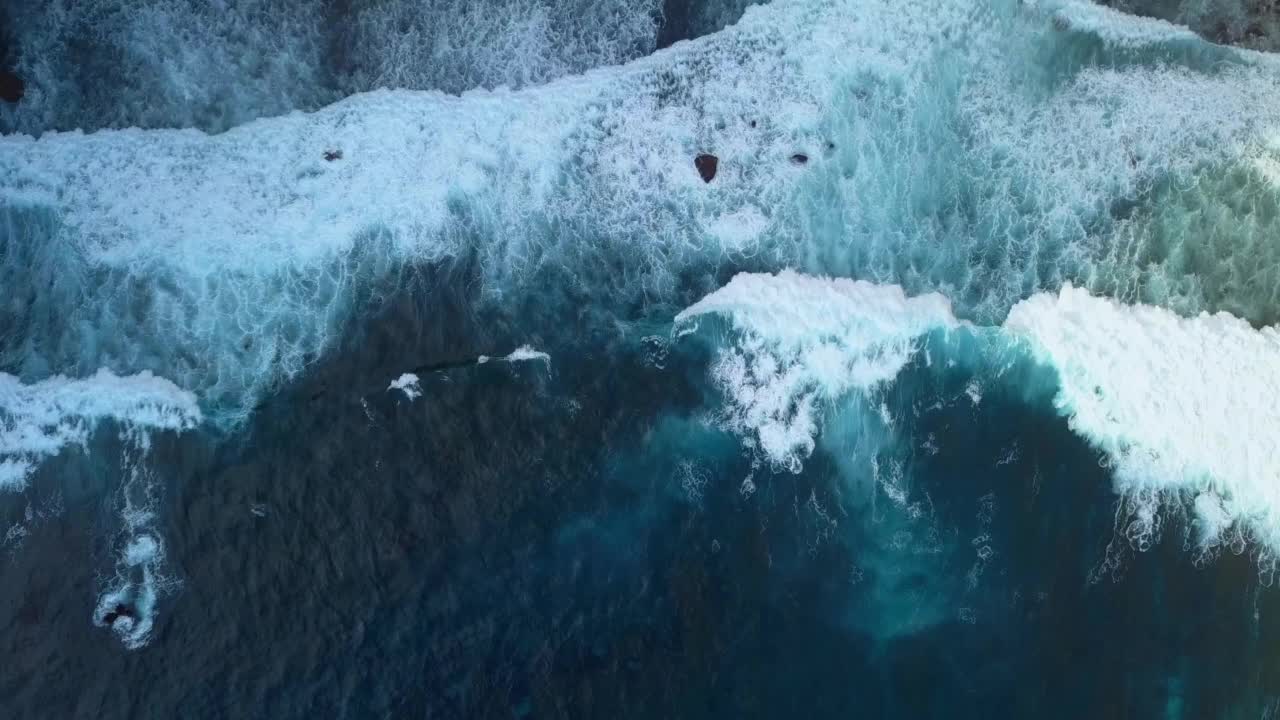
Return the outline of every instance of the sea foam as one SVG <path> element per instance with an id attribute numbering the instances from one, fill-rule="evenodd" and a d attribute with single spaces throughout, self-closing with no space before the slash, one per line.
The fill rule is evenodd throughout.
<path id="1" fill-rule="evenodd" d="M 103 368 L 88 378 L 74 379 L 59 376 L 32 383 L 24 383 L 14 376 L 0 373 L 0 489 L 21 490 L 42 460 L 56 455 L 69 445 L 83 445 L 96 425 L 103 420 L 114 420 L 126 428 L 144 432 L 154 430 L 181 431 L 192 429 L 201 421 L 202 415 L 194 395 L 147 371 L 130 376 L 118 376 Z"/>
<path id="2" fill-rule="evenodd" d="M 713 373 L 725 395 L 728 428 L 750 436 L 771 461 L 794 469 L 813 449 L 825 408 L 841 396 L 891 382 L 918 350 L 917 339 L 930 332 L 959 333 L 995 338 L 978 354 L 951 352 L 948 361 L 993 366 L 1008 362 L 1008 353 L 1024 353 L 1051 369 L 1058 385 L 1055 403 L 1073 430 L 1108 457 L 1118 494 L 1130 498 L 1166 498 L 1182 503 L 1193 511 L 1206 546 L 1218 544 L 1229 529 L 1259 540 L 1268 549 L 1280 552 L 1280 458 L 1274 431 L 1280 427 L 1280 410 L 1274 400 L 1280 390 L 1280 331 L 1273 327 L 1258 329 L 1226 313 L 1185 318 L 1163 308 L 1123 304 L 1066 284 L 1058 293 L 1038 293 L 1014 306 L 1002 326 L 985 328 L 958 321 L 941 295 L 907 297 L 898 287 L 781 273 L 777 275 L 740 275 L 676 317 L 677 329 L 708 313 L 726 317 L 732 329 L 729 343 L 721 349 Z M 1142 516 L 1127 530 L 1144 543 Z M 933 347 L 954 348 L 944 337 Z"/>
<path id="3" fill-rule="evenodd" d="M 413 373 L 404 373 L 389 384 L 387 391 L 397 390 L 403 393 L 409 401 L 415 400 L 422 395 L 419 376 Z"/>
<path id="4" fill-rule="evenodd" d="M 731 428 L 754 435 L 763 453 L 775 464 L 796 471 L 812 451 L 823 407 L 848 392 L 867 392 L 893 379 L 915 353 L 917 338 L 931 330 L 958 326 L 947 299 L 937 294 L 908 298 L 901 288 L 851 280 L 816 278 L 785 270 L 777 275 L 738 274 L 724 287 L 681 312 L 674 321 L 678 332 L 690 332 L 697 319 L 711 314 L 727 317 L 739 332 L 732 347 L 721 353 L 713 372 L 730 402 L 726 418 Z"/>
<path id="5" fill-rule="evenodd" d="M 1061 388 L 1057 401 L 1073 429 L 1111 457 L 1118 490 L 1125 493 L 1172 490 L 1196 499 L 1195 508 L 1210 543 L 1225 529 L 1225 517 L 1245 524 L 1271 546 L 1280 549 L 1280 403 L 1280 330 L 1274 327 L 1258 329 L 1227 313 L 1184 318 L 1161 308 L 1123 305 L 1067 285 L 1056 295 L 1040 294 L 1015 306 L 1003 326 L 1010 332 L 1029 339 L 1036 357 L 1055 368 Z"/>
<path id="6" fill-rule="evenodd" d="M 1280 277 L 1280 253 L 1261 241 L 1280 228 L 1280 214 L 1257 213 L 1244 246 L 1223 207 L 1276 202 L 1280 192 L 1255 169 L 1280 123 L 1280 71 L 1258 58 L 1112 13 L 1075 17 L 1066 31 L 1053 23 L 1072 3 L 781 1 L 748 9 L 735 26 L 618 67 L 601 68 L 525 90 L 471 91 L 460 96 L 380 91 L 351 97 L 314 113 L 257 120 L 212 137 L 194 130 L 123 131 L 0 138 L 0 281 L 12 298 L 0 306 L 0 324 L 21 329 L 0 345 L 0 366 L 30 377 L 88 374 L 101 367 L 154 372 L 197 394 L 216 423 L 243 422 L 261 397 L 297 377 L 389 296 L 404 291 L 414 268 L 474 259 L 483 299 L 512 300 L 556 286 L 582 290 L 594 316 L 611 323 L 681 297 L 685 281 L 741 266 L 792 267 L 896 283 L 913 295 L 942 290 L 965 317 L 995 322 L 1019 299 L 1070 280 L 1102 293 L 1194 311 L 1224 307 L 1251 319 L 1265 318 Z M 1135 33 L 1165 58 L 1157 67 L 1143 67 L 1133 57 Z M 722 158 L 713 183 L 701 180 L 692 159 L 703 151 Z M 1235 248 L 1257 247 L 1249 263 Z"/>

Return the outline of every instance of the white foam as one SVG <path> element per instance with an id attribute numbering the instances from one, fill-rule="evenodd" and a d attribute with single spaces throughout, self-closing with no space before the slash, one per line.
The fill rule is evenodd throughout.
<path id="1" fill-rule="evenodd" d="M 165 545 L 157 526 L 160 487 L 157 476 L 147 464 L 147 448 L 142 444 L 122 454 L 121 465 L 126 477 L 116 493 L 116 509 L 121 523 L 113 574 L 100 577 L 99 598 L 93 616 L 94 625 L 108 626 L 107 616 L 121 606 L 126 610 L 108 625 L 128 649 L 139 649 L 149 642 L 158 610 L 158 598 L 178 582 L 165 574 Z"/>
<path id="2" fill-rule="evenodd" d="M 388 392 L 395 390 L 401 391 L 411 401 L 415 400 L 422 395 L 419 378 L 416 374 L 410 373 L 404 373 L 396 379 L 391 382 L 387 388 Z"/>
<path id="3" fill-rule="evenodd" d="M 549 354 L 538 350 L 529 345 L 522 345 L 508 355 L 495 358 L 487 355 L 481 355 L 477 357 L 476 363 L 480 365 L 496 360 L 506 362 L 543 361 L 549 365 L 551 359 Z"/>
<path id="4" fill-rule="evenodd" d="M 1223 505 L 1221 497 L 1214 493 L 1208 492 L 1203 492 L 1196 496 L 1193 502 L 1193 511 L 1200 525 L 1200 534 L 1199 541 L 1202 547 L 1212 547 L 1218 545 L 1222 540 L 1224 535 L 1233 525 L 1234 519 Z"/>
<path id="5" fill-rule="evenodd" d="M 188 430 L 201 421 L 201 412 L 194 395 L 149 372 L 123 377 L 102 369 L 90 377 L 75 380 L 59 376 L 28 384 L 11 375 L 0 373 L 0 488 L 13 490 L 24 488 L 29 477 L 41 460 L 56 455 L 67 445 L 83 445 L 98 422 L 109 418 L 137 430 Z"/>
<path id="6" fill-rule="evenodd" d="M 133 538 L 125 549 L 125 562 L 128 566 L 137 567 L 156 560 L 162 551 L 156 538 L 144 534 Z"/>
<path id="7" fill-rule="evenodd" d="M 653 51 L 662 4 L 657 0 L 365 0 L 321 6 L 307 0 L 241 0 L 233 5 L 167 0 L 54 0 L 6 7 L 7 20 L 24 31 L 13 38 L 15 70 L 27 80 L 27 97 L 15 107 L 0 106 L 0 123 L 26 131 L 110 127 L 195 127 L 218 132 L 255 118 L 317 108 L 349 94 L 385 87 L 458 93 L 471 88 L 535 84 L 597 66 L 618 64 Z"/>
<path id="8" fill-rule="evenodd" d="M 726 317 L 740 336 L 718 359 L 713 373 L 731 402 L 726 421 L 731 428 L 754 436 L 765 456 L 776 465 L 798 471 L 802 460 L 812 452 L 823 405 L 851 391 L 867 392 L 894 378 L 916 352 L 918 338 L 933 330 L 957 327 L 947 299 L 937 294 L 908 298 L 900 288 L 859 281 L 810 277 L 787 270 L 775 275 L 743 273 L 676 316 L 676 330 L 685 331 L 702 316 L 714 314 Z"/>
<path id="9" fill-rule="evenodd" d="M 768 219 L 757 207 L 749 205 L 717 217 L 708 225 L 708 231 L 722 243 L 724 247 L 738 250 L 749 247 L 758 240 L 768 227 Z"/>
<path id="10" fill-rule="evenodd" d="M 458 93 L 470 88 L 536 84 L 598 66 L 619 64 L 651 52 L 655 47 L 661 0 L 509 0 L 485 4 L 470 0 L 433 0 L 426 2 L 371 2 L 353 14 L 348 62 L 357 68 L 345 84 L 348 92 L 383 87 L 444 90 Z"/>
<path id="11" fill-rule="evenodd" d="M 1280 402 L 1280 331 L 1272 327 L 1256 330 L 1247 323 L 1225 313 L 1184 318 L 1161 308 L 1123 305 L 1066 285 L 1057 295 L 1040 294 L 1014 307 L 1004 327 L 1030 340 L 1036 356 L 1055 367 L 1062 384 L 1058 402 L 1074 430 L 1111 456 L 1119 492 L 1172 491 L 1194 500 L 1201 521 L 1218 536 L 1227 518 L 1243 523 L 1273 548 L 1280 549 Z"/>
<path id="12" fill-rule="evenodd" d="M 25 488 L 28 476 L 32 471 L 31 463 L 10 458 L 0 459 L 0 491 L 17 491 Z"/>
<path id="13" fill-rule="evenodd" d="M 730 344 L 721 350 L 712 373 L 726 394 L 728 427 L 753 439 L 772 461 L 795 470 L 813 448 L 827 402 L 890 382 L 914 354 L 918 338 L 933 330 L 951 330 L 1001 339 L 962 362 L 1004 365 L 1007 351 L 1027 352 L 1054 370 L 1059 383 L 1056 403 L 1074 431 L 1109 456 L 1117 491 L 1142 515 L 1131 530 L 1143 544 L 1148 530 L 1157 526 L 1160 498 L 1183 501 L 1194 509 L 1205 545 L 1217 544 L 1229 528 L 1239 531 L 1280 553 L 1280 399 L 1280 328 L 1256 328 L 1226 313 L 1185 318 L 1159 307 L 1121 304 L 1067 284 L 1056 293 L 1039 293 L 1016 305 L 996 332 L 957 322 L 945 298 L 935 295 L 908 298 L 899 287 L 782 273 L 777 275 L 743 274 L 678 315 L 675 325 L 683 331 L 705 314 L 728 317 L 734 329 Z M 965 390 L 977 403 L 980 387 L 973 383 Z"/>
<path id="14" fill-rule="evenodd" d="M 119 605 L 126 606 L 133 616 L 121 616 L 109 625 L 127 649 L 134 650 L 144 647 L 149 641 L 155 618 L 156 604 L 158 598 L 157 581 L 152 568 L 144 563 L 137 571 L 140 579 L 135 583 L 128 583 L 103 594 L 100 598 L 94 612 L 95 624 L 101 626 L 108 626 L 103 619 Z"/>
<path id="15" fill-rule="evenodd" d="M 1247 162 L 1261 137 L 1280 127 L 1277 68 L 1240 55 L 1224 66 L 1139 68 L 1113 61 L 1123 42 L 1104 38 L 1094 69 L 1054 64 L 1071 53 L 1040 52 L 1046 22 L 1016 1 L 780 0 L 751 10 L 732 28 L 618 67 L 602 68 L 523 90 L 472 91 L 462 95 L 377 91 L 349 98 L 314 113 L 258 120 L 212 137 L 196 131 L 122 131 L 0 138 L 0 204 L 9 211 L 0 231 L 18 250 L 0 259 L 0 279 L 16 300 L 0 306 L 0 320 L 26 329 L 24 346 L 0 348 L 0 362 L 35 378 L 53 371 L 84 375 L 99 367 L 152 369 L 198 395 L 217 419 L 242 420 L 262 394 L 293 378 L 329 348 L 371 300 L 395 292 L 402 266 L 476 257 L 488 298 L 544 289 L 535 274 L 556 266 L 614 310 L 671 299 L 685 276 L 751 258 L 766 267 L 802 266 L 900 284 L 913 294 L 942 289 L 969 315 L 992 321 L 1029 292 L 1075 278 L 1129 293 L 1126 275 L 1152 266 L 1147 252 L 1128 253 L 1110 205 L 1135 198 L 1161 177 L 1192 180 L 1199 168 Z M 1184 280 L 1186 268 L 1169 267 L 1170 283 L 1144 278 L 1142 287 L 1172 287 L 1191 304 L 1247 303 L 1269 294 L 1229 273 L 1210 286 Z M 1136 213 L 1153 235 L 1149 247 L 1201 248 L 1215 257 L 1232 243 L 1205 246 L 1199 233 Z M 703 183 L 691 160 L 707 150 L 722 158 L 714 183 Z M 786 159 L 801 150 L 812 159 L 800 169 Z M 1102 28 L 1141 21 L 1108 16 Z M 1075 32 L 1056 43 L 1085 42 Z M 602 288 L 602 271 L 618 280 Z"/>
<path id="16" fill-rule="evenodd" d="M 529 345 L 522 345 L 502 359 L 511 362 L 541 361 L 549 364 L 551 359 L 549 354 L 536 349 Z"/>
<path id="17" fill-rule="evenodd" d="M 1160 18 L 1187 25 L 1192 29 L 1215 42 L 1234 44 L 1272 51 L 1280 49 L 1280 38 L 1276 34 L 1280 27 L 1280 20 L 1269 3 L 1250 0 L 1125 0 L 1115 4 L 1130 12 Z"/>

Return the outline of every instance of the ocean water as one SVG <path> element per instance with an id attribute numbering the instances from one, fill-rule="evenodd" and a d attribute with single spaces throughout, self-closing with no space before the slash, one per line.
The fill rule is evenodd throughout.
<path id="1" fill-rule="evenodd" d="M 23 104 L 0 107 L 0 131 L 36 134 L 51 130 L 139 127 L 195 127 L 215 133 L 256 118 L 318 108 L 355 93 L 384 88 L 445 91 L 456 94 L 472 88 L 520 87 L 638 58 L 678 40 L 702 36 L 732 23 L 750 3 L 746 0 L 659 1 L 487 0 L 252 0 L 201 2 L 194 0 L 146 0 L 124 4 L 110 0 L 54 0 L 40 3 L 8 0 L 0 4 L 0 57 L 23 76 L 28 88 Z"/>
<path id="2" fill-rule="evenodd" d="M 115 3 L 5 3 L 2 54 L 28 92 L 0 109 L 0 698 L 0 717 L 429 718 L 1267 718 L 1280 716 L 1280 404 L 1280 60 L 1265 51 L 1214 44 L 1201 20 L 1231 3 L 1128 8 L 1167 19 L 1141 18 L 1079 0 L 795 0 L 617 4 L 558 1 Z M 704 182 L 694 158 L 717 155 L 716 177 Z"/>

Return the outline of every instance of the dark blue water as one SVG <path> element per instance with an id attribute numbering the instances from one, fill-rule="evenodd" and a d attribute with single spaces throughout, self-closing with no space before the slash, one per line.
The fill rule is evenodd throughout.
<path id="1" fill-rule="evenodd" d="M 36 496 L 63 493 L 64 512 L 38 522 L 6 562 L 0 593 L 4 666 L 0 688 L 6 717 L 631 717 L 1138 718 L 1263 717 L 1277 703 L 1280 606 L 1247 557 L 1225 556 L 1198 568 L 1174 526 L 1149 553 L 1122 552 L 1118 571 L 1099 573 L 1113 537 L 1116 501 L 1098 455 L 1072 433 L 1021 367 L 974 405 L 964 393 L 971 372 L 915 362 L 884 400 L 905 419 L 914 447 L 899 454 L 908 504 L 895 503 L 883 487 L 852 487 L 834 456 L 820 447 L 797 475 L 754 466 L 737 439 L 702 420 L 719 399 L 706 380 L 714 338 L 658 341 L 645 332 L 643 312 L 630 327 L 532 331 L 553 363 L 488 363 L 421 373 L 424 399 L 412 403 L 381 385 L 406 356 L 441 365 L 529 337 L 540 312 L 495 312 L 470 298 L 465 270 L 434 275 L 436 290 L 402 293 L 306 379 L 269 400 L 239 435 L 156 436 L 147 463 L 166 479 L 160 523 L 173 577 L 149 646 L 131 653 L 90 622 L 113 523 L 110 461 L 121 442 L 109 431 L 97 433 L 93 453 L 66 453 L 39 472 Z M 408 323 L 430 308 L 436 323 Z"/>

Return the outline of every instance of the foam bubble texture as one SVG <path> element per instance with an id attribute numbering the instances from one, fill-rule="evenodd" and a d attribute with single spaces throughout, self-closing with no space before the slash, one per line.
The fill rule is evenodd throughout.
<path id="1" fill-rule="evenodd" d="M 659 0 L 354 0 L 243 0 L 233 3 L 182 0 L 54 0 L 41 3 L 10 2 L 0 9 L 14 31 L 15 70 L 27 80 L 28 96 L 14 109 L 0 105 L 0 129 L 28 132 L 113 127 L 195 127 L 218 132 L 256 118 L 318 108 L 350 94 L 384 87 L 459 92 L 472 88 L 528 85 L 643 56 L 655 48 L 661 9 Z"/>
<path id="2" fill-rule="evenodd" d="M 5 2 L 0 11 L 11 29 L 16 72 L 26 80 L 27 96 L 15 107 L 0 107 L 0 129 L 33 133 L 80 128 L 194 126 L 218 131 L 260 116 L 318 107 L 342 96 L 326 83 L 323 3 L 288 0 L 247 0 L 233 3 L 156 0 L 123 3 L 112 0 L 54 0 L 39 3 Z"/>
<path id="3" fill-rule="evenodd" d="M 442 90 L 455 93 L 473 88 L 516 87 L 540 83 L 595 67 L 619 64 L 654 51 L 662 4 L 657 0 L 428 0 L 424 2 L 359 2 L 343 41 L 346 67 L 341 85 L 351 93 L 380 87 Z"/>
<path id="4" fill-rule="evenodd" d="M 969 353 L 956 342 L 937 343 L 949 361 L 993 368 L 997 380 L 1011 353 L 1028 354 L 1053 370 L 1058 386 L 1055 402 L 1073 430 L 1107 455 L 1118 491 L 1139 514 L 1128 529 L 1136 543 L 1145 544 L 1160 522 L 1156 514 L 1164 500 L 1175 500 L 1193 509 L 1206 547 L 1221 542 L 1228 529 L 1259 540 L 1265 547 L 1280 553 L 1280 453 L 1274 431 L 1280 427 L 1280 329 L 1255 327 L 1225 312 L 1186 318 L 1159 307 L 1123 304 L 1066 284 L 1058 293 L 1038 293 L 1014 306 L 1001 327 L 988 329 L 957 322 L 942 296 L 907 297 L 899 287 L 811 277 L 785 272 L 778 275 L 744 274 L 676 316 L 677 328 L 712 313 L 729 318 L 733 330 L 712 371 L 725 396 L 727 427 L 752 439 L 773 462 L 796 469 L 812 449 L 824 415 L 843 396 L 891 382 L 912 357 L 917 338 L 936 329 L 986 338 Z"/>
<path id="5" fill-rule="evenodd" d="M 1040 294 L 1014 307 L 1005 324 L 1006 329 L 1029 339 L 1037 357 L 1055 367 L 1061 386 L 1058 402 L 1074 430 L 1112 457 L 1118 491 L 1132 495 L 1148 490 L 1173 491 L 1195 499 L 1195 507 L 1204 524 L 1219 535 L 1228 518 L 1247 524 L 1273 547 L 1280 548 L 1280 453 L 1274 431 L 1280 427 L 1280 331 L 1273 327 L 1256 330 L 1242 320 L 1224 313 L 1183 318 L 1161 308 L 1123 305 L 1067 285 L 1056 295 Z"/>
<path id="6" fill-rule="evenodd" d="M 787 270 L 777 275 L 742 274 L 676 316 L 676 327 L 688 329 L 700 317 L 713 314 L 727 317 L 738 334 L 734 345 L 719 356 L 713 374 L 730 402 L 725 419 L 728 428 L 754 437 L 764 455 L 774 464 L 798 472 L 804 459 L 812 452 L 824 406 L 852 391 L 866 392 L 894 378 L 915 353 L 917 338 L 933 330 L 954 328 L 957 324 L 947 300 L 937 293 L 908 299 L 899 287 L 839 279 L 814 278 Z"/>
<path id="7" fill-rule="evenodd" d="M 257 400 L 313 363 L 358 316 L 403 287 L 410 267 L 464 257 L 478 261 L 486 297 L 509 301 L 547 275 L 590 298 L 589 307 L 609 321 L 684 297 L 687 279 L 734 267 L 794 267 L 897 284 L 911 294 L 944 291 L 960 316 L 996 323 L 1019 299 L 1069 280 L 1130 300 L 1161 302 L 1186 312 L 1229 307 L 1263 320 L 1280 283 L 1270 255 L 1247 277 L 1235 244 L 1246 231 L 1258 247 L 1280 220 L 1269 212 L 1280 192 L 1257 168 L 1280 124 L 1280 72 L 1256 58 L 1115 14 L 1077 18 L 1066 31 L 1055 27 L 1054 14 L 1073 3 L 780 1 L 750 8 L 736 26 L 620 67 L 603 68 L 520 91 L 471 91 L 456 99 L 436 93 L 376 92 L 350 98 L 315 113 L 255 121 L 213 137 L 194 131 L 126 131 L 0 138 L 0 282 L 9 292 L 0 314 L 0 365 L 29 377 L 90 373 L 99 367 L 153 371 L 198 394 L 219 417 L 242 418 Z M 692 161 L 702 151 L 721 157 L 715 182 L 703 183 Z M 1253 226 L 1237 223 L 1238 214 L 1182 212 L 1199 207 L 1252 208 Z"/>
<path id="8" fill-rule="evenodd" d="M 690 158 L 718 122 L 731 119 L 745 130 L 746 118 L 733 116 L 745 94 L 765 103 L 815 107 L 811 89 L 781 54 L 783 34 L 759 25 L 742 37 L 674 52 L 666 58 L 526 92 L 477 92 L 460 99 L 431 94 L 379 92 L 351 99 L 320 112 L 255 122 L 212 137 L 193 131 L 130 131 L 0 138 L 0 202 L 5 208 L 0 275 L 12 294 L 0 311 L 14 332 L 0 349 L 3 365 L 37 377 L 52 370 L 89 372 L 102 365 L 151 369 L 200 394 L 211 406 L 241 417 L 258 397 L 302 370 L 333 342 L 354 314 L 397 289 L 405 265 L 477 256 L 495 288 L 508 286 L 545 265 L 569 266 L 591 287 L 623 257 L 635 292 L 665 292 L 684 253 L 702 255 L 700 215 L 716 216 L 748 195 L 781 200 L 796 178 L 775 177 L 770 191 L 758 192 L 762 174 L 745 154 L 708 189 L 698 177 Z M 780 154 L 807 117 L 780 119 L 752 154 Z M 723 106 L 693 110 L 695 100 Z M 324 160 L 330 150 L 342 152 L 341 159 Z"/>
<path id="9" fill-rule="evenodd" d="M 404 373 L 390 383 L 387 389 L 388 392 L 395 390 L 402 392 L 409 401 L 415 400 L 422 395 L 420 384 L 420 379 L 416 374 L 410 373 Z"/>
<path id="10" fill-rule="evenodd" d="M 83 445 L 97 423 L 108 418 L 135 430 L 188 430 L 200 422 L 201 413 L 194 396 L 164 379 L 145 371 L 133 376 L 118 376 L 105 369 L 87 378 L 71 379 L 59 376 L 28 384 L 11 375 L 0 373 L 0 489 L 21 490 L 42 459 L 54 456 L 68 445 Z"/>

